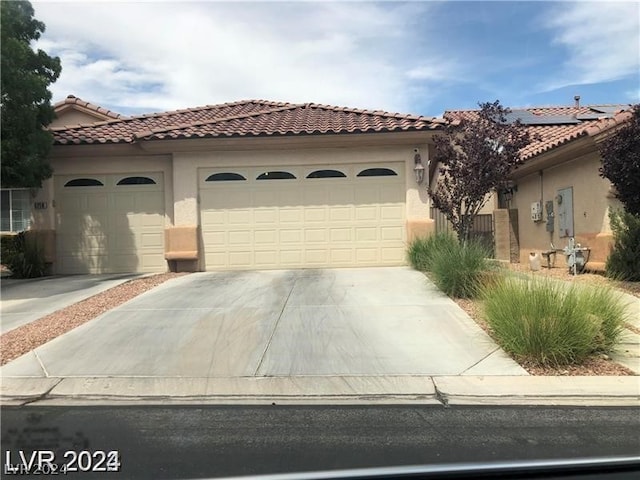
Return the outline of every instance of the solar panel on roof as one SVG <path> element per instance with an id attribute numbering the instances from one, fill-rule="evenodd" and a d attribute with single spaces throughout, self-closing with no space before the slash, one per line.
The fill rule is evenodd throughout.
<path id="1" fill-rule="evenodd" d="M 514 110 L 506 115 L 507 121 L 508 123 L 512 123 L 519 119 L 523 125 L 548 125 L 571 124 L 577 124 L 581 122 L 575 117 L 571 115 L 537 115 L 525 110 Z"/>
<path id="2" fill-rule="evenodd" d="M 615 105 L 601 105 L 603 106 L 598 105 L 590 106 L 589 108 L 594 111 L 603 113 L 614 114 L 620 111 L 620 110 L 627 109 L 629 105 L 621 104 Z"/>
<path id="3" fill-rule="evenodd" d="M 603 118 L 610 118 L 614 115 L 610 114 L 600 113 L 593 112 L 593 113 L 580 114 L 576 117 L 578 120 L 585 121 L 595 120 Z"/>

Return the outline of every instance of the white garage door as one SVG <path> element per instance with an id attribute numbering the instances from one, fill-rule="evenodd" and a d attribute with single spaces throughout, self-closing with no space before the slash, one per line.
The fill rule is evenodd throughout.
<path id="1" fill-rule="evenodd" d="M 405 184 L 402 164 L 365 166 L 350 165 L 325 167 L 284 167 L 202 169 L 199 173 L 201 225 L 207 270 L 230 269 L 308 268 L 332 266 L 370 266 L 403 264 L 405 256 Z"/>
<path id="2" fill-rule="evenodd" d="M 138 174 L 57 176 L 55 180 L 55 196 L 57 259 L 56 272 L 65 274 L 80 273 L 161 272 L 167 269 L 164 257 L 164 213 L 163 178 L 161 173 L 142 173 Z"/>

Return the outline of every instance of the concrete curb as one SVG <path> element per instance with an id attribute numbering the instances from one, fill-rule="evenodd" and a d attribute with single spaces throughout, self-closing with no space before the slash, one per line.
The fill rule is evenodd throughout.
<path id="1" fill-rule="evenodd" d="M 373 404 L 472 405 L 495 405 L 640 406 L 640 378 L 636 376 L 580 377 L 466 376 L 399 376 L 320 376 L 274 377 L 200 378 L 172 377 L 109 377 L 39 378 L 11 377 L 3 378 L 0 390 L 0 405 L 80 405 L 177 404 Z"/>

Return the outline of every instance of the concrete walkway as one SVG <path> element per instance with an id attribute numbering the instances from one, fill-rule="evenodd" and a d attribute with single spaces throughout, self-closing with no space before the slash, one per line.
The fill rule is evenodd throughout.
<path id="1" fill-rule="evenodd" d="M 94 275 L 80 275 L 56 276 L 33 279 L 18 280 L 3 278 L 0 282 L 0 315 L 1 329 L 3 333 L 43 317 L 53 312 L 83 300 L 139 276 L 134 274 L 96 274 Z"/>

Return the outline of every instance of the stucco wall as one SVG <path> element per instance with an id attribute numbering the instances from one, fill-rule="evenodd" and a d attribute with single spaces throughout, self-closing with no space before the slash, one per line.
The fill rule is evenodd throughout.
<path id="1" fill-rule="evenodd" d="M 561 238 L 559 234 L 557 194 L 559 189 L 573 187 L 573 205 L 574 233 L 576 241 L 593 249 L 591 258 L 591 262 L 604 262 L 608 253 L 608 245 L 611 239 L 608 217 L 609 208 L 621 205 L 610 194 L 610 181 L 599 177 L 600 157 L 595 151 L 568 162 L 531 174 L 516 181 L 518 189 L 514 196 L 511 206 L 518 209 L 520 240 L 520 257 L 522 262 L 528 261 L 529 252 L 548 250 L 552 242 L 556 248 L 564 248 L 568 243 L 568 238 Z M 546 218 L 545 201 L 554 200 L 554 230 L 552 234 L 546 231 Z M 543 220 L 539 222 L 531 221 L 531 202 L 542 201 Z"/>
<path id="2" fill-rule="evenodd" d="M 86 123 L 92 123 L 104 120 L 99 117 L 83 112 L 73 109 L 67 109 L 57 114 L 57 118 L 55 118 L 49 126 L 54 127 L 70 126 L 75 125 Z"/>

